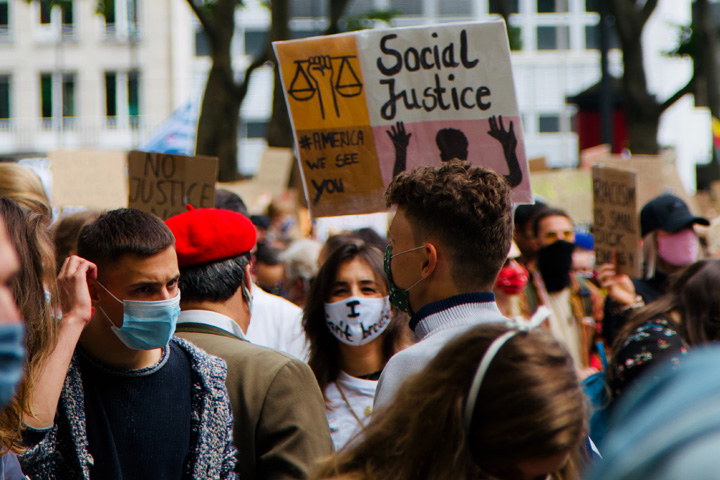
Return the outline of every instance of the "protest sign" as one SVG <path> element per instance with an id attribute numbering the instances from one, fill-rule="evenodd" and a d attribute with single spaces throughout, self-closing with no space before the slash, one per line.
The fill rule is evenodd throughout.
<path id="1" fill-rule="evenodd" d="M 218 159 L 214 157 L 188 156 L 158 153 L 131 151 L 128 158 L 129 174 L 129 197 L 128 206 L 155 214 L 164 220 L 174 215 L 184 212 L 188 203 L 196 208 L 214 208 L 215 188 L 218 170 Z"/>
<path id="2" fill-rule="evenodd" d="M 546 171 L 549 170 L 545 156 L 540 157 L 530 158 L 528 161 L 529 169 L 531 173 L 542 171 Z"/>
<path id="3" fill-rule="evenodd" d="M 127 171 L 127 152 L 115 151 L 69 150 L 60 150 L 48 152 L 53 181 L 52 196 L 51 202 L 57 207 L 84 207 L 96 210 L 101 210 L 119 208 L 127 206 L 128 194 Z"/>
<path id="4" fill-rule="evenodd" d="M 313 217 L 379 212 L 385 210 L 384 189 L 398 172 L 425 165 L 440 165 L 442 161 L 458 158 L 493 169 L 507 178 L 513 188 L 513 200 L 517 203 L 532 202 L 529 173 L 511 66 L 506 30 L 503 21 L 457 24 L 375 30 L 273 43 L 280 65 L 282 82 L 293 125 L 297 152 L 309 207 Z"/>
<path id="5" fill-rule="evenodd" d="M 550 206 L 565 210 L 572 219 L 575 224 L 591 225 L 593 219 L 592 204 L 592 182 L 590 170 L 568 169 L 559 169 L 537 172 L 531 172 L 532 191 L 543 198 Z"/>
<path id="6" fill-rule="evenodd" d="M 603 165 L 592 165 L 594 219 L 592 231 L 595 241 L 596 264 L 613 263 L 613 254 L 617 273 L 636 278 L 641 277 L 641 258 L 639 224 L 637 204 L 637 172 Z"/>
<path id="7" fill-rule="evenodd" d="M 638 173 L 637 182 L 637 204 L 639 209 L 652 199 L 664 193 L 670 193 L 682 199 L 686 202 L 691 211 L 697 211 L 695 200 L 686 190 L 678 174 L 675 162 L 675 152 L 671 149 L 663 151 L 661 155 L 609 155 L 605 156 L 597 155 L 591 159 L 595 164 L 599 164 L 634 170 Z"/>
<path id="8" fill-rule="evenodd" d="M 263 214 L 273 197 L 277 197 L 287 190 L 292 167 L 293 155 L 292 150 L 288 148 L 281 148 L 269 147 L 262 153 L 257 171 L 252 180 L 218 183 L 216 187 L 228 190 L 240 196 L 246 205 L 248 210 L 252 214 Z"/>

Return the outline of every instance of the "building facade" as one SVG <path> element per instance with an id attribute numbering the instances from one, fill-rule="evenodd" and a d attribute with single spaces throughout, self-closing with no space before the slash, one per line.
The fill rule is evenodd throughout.
<path id="1" fill-rule="evenodd" d="M 176 109 L 190 102 L 200 102 L 210 64 L 209 44 L 185 0 L 106 0 L 109 15 L 97 15 L 97 0 L 63 0 L 64 8 L 50 8 L 49 0 L 0 0 L 0 156 L 42 155 L 55 148 L 133 149 L 142 144 L 156 127 Z M 600 63 L 597 2 L 604 0 L 511 0 L 511 23 L 520 41 L 512 56 L 518 99 L 522 116 L 528 158 L 543 156 L 551 167 L 574 166 L 578 160 L 578 141 L 572 125 L 576 108 L 564 100 L 600 81 Z M 644 41 L 646 69 L 650 89 L 662 100 L 686 83 L 692 73 L 691 61 L 660 55 L 677 45 L 677 25 L 690 24 L 691 0 L 662 0 L 645 28 Z M 478 21 L 499 18 L 496 0 L 351 0 L 348 15 L 358 15 L 373 9 L 395 9 L 398 13 L 391 22 L 395 27 L 451 22 Z M 692 96 L 686 96 L 662 117 L 659 136 L 660 144 L 677 148 L 680 173 L 687 187 L 694 185 L 694 164 L 708 161 L 710 153 L 710 122 L 707 110 L 694 108 Z M 256 169 L 271 111 L 273 78 L 270 66 L 255 71 L 241 112 L 242 120 L 239 136 L 240 172 L 251 175 Z M 260 0 L 245 0 L 245 7 L 237 9 L 233 53 L 234 67 L 238 80 L 256 52 L 264 46 L 270 23 L 270 13 Z M 296 38 L 320 34 L 327 26 L 327 0 L 289 0 L 292 33 Z M 622 70 L 620 49 L 610 50 L 610 71 L 618 77 Z"/>

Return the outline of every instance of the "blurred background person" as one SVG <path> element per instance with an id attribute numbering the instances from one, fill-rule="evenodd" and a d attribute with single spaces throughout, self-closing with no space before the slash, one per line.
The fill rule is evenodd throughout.
<path id="1" fill-rule="evenodd" d="M 632 279 L 626 275 L 618 275 L 612 262 L 598 267 L 598 278 L 603 288 L 607 290 L 607 300 L 605 306 L 603 326 L 603 337 L 607 345 L 613 345 L 617 334 L 622 328 L 633 309 L 639 308 L 656 300 L 667 291 L 669 275 L 680 271 L 697 260 L 700 252 L 699 240 L 693 229 L 694 224 L 709 226 L 708 220 L 692 214 L 683 200 L 671 194 L 663 194 L 650 201 L 640 210 L 640 228 L 643 241 L 643 279 Z"/>
<path id="2" fill-rule="evenodd" d="M 322 248 L 322 244 L 319 241 L 310 239 L 300 239 L 292 242 L 280 256 L 285 268 L 283 284 L 283 289 L 285 293 L 285 298 L 296 305 L 301 308 L 304 306 L 310 285 L 318 270 L 318 257 Z"/>
<path id="3" fill-rule="evenodd" d="M 423 480 L 532 479 L 579 480 L 585 461 L 584 440 L 587 417 L 584 395 L 578 383 L 572 359 L 562 345 L 542 328 L 518 333 L 504 324 L 487 324 L 475 327 L 454 339 L 421 371 L 404 383 L 391 403 L 377 412 L 361 441 L 351 444 L 322 467 L 317 479 Z M 473 383 L 480 389 L 470 393 Z"/>
<path id="4" fill-rule="evenodd" d="M 513 238 L 522 255 L 518 257 L 518 262 L 527 268 L 529 268 L 533 266 L 537 256 L 538 244 L 534 241 L 535 237 L 531 220 L 536 213 L 548 206 L 544 203 L 536 200 L 535 204 L 529 205 L 524 204 L 518 205 L 514 208 L 513 218 L 514 224 Z"/>
<path id="5" fill-rule="evenodd" d="M 83 226 L 92 222 L 98 218 L 100 213 L 95 211 L 85 210 L 86 211 L 76 212 L 68 215 L 64 215 L 54 222 L 50 230 L 54 244 L 57 270 L 58 274 L 66 258 L 77 253 L 77 244 L 80 231 Z"/>
<path id="6" fill-rule="evenodd" d="M 309 363 L 325 396 L 328 422 L 335 448 L 339 450 L 359 431 L 368 424 L 372 410 L 373 400 L 379 377 L 387 361 L 395 351 L 396 334 L 400 330 L 388 330 L 391 319 L 387 280 L 384 273 L 382 252 L 373 246 L 353 241 L 336 249 L 320 269 L 312 284 L 304 310 L 303 324 L 310 347 Z"/>
<path id="7" fill-rule="evenodd" d="M 8 198 L 15 201 L 21 206 L 28 209 L 33 212 L 41 215 L 46 221 L 46 225 L 50 224 L 52 220 L 52 211 L 48 197 L 39 177 L 30 169 L 13 162 L 0 162 L 0 197 Z"/>
<path id="8" fill-rule="evenodd" d="M 657 300 L 642 308 L 636 310 L 618 335 L 613 348 L 607 378 L 614 399 L 620 397 L 624 391 L 659 362 L 670 359 L 677 364 L 687 352 L 688 348 L 720 340 L 720 297 L 718 293 L 720 286 L 720 259 L 706 259 L 696 262 L 674 276 L 666 293 Z"/>
<path id="9" fill-rule="evenodd" d="M 528 271 L 517 260 L 521 253 L 515 242 L 512 242 L 508 256 L 496 279 L 493 290 L 498 308 L 505 317 L 512 318 L 522 317 L 529 318 L 528 312 L 522 312 L 521 305 L 521 295 L 526 288 L 529 277 Z"/>
<path id="10" fill-rule="evenodd" d="M 572 254 L 572 268 L 575 273 L 595 283 L 596 281 L 594 269 L 595 267 L 594 236 L 590 233 L 580 231 L 576 231 L 575 236 L 575 247 Z"/>
<path id="11" fill-rule="evenodd" d="M 608 435 L 602 449 L 603 461 L 596 463 L 590 474 L 585 476 L 586 480 L 629 480 L 644 479 L 663 480 L 688 479 L 715 479 L 720 471 L 720 457 L 717 453 L 720 442 L 720 378 L 717 374 L 717 366 L 720 362 L 720 346 L 714 345 L 692 350 L 678 365 L 668 361 L 656 369 L 653 374 L 640 379 L 630 395 L 623 396 L 614 410 Z"/>
<path id="12" fill-rule="evenodd" d="M 284 274 L 284 266 L 280 259 L 281 250 L 264 244 L 258 244 L 254 254 L 253 269 L 252 270 L 255 282 L 258 286 L 266 292 L 275 295 L 282 296 L 283 291 L 282 287 Z"/>
<path id="13" fill-rule="evenodd" d="M 597 325 L 601 324 L 603 317 L 604 294 L 591 282 L 573 270 L 572 265 L 575 248 L 575 233 L 572 220 L 564 210 L 550 208 L 542 208 L 534 215 L 531 221 L 536 243 L 538 247 L 537 258 L 534 267 L 530 268 L 531 279 L 525 292 L 529 312 L 534 313 L 539 305 L 546 305 L 552 312 L 547 323 L 550 330 L 568 349 L 575 360 L 578 370 L 584 371 L 584 375 L 593 372 L 592 368 L 599 366 L 599 362 L 592 353 L 597 333 Z"/>

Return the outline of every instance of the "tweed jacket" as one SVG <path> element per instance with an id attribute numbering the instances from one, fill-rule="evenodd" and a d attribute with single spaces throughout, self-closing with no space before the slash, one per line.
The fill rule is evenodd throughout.
<path id="1" fill-rule="evenodd" d="M 193 370 L 193 381 L 191 423 L 192 438 L 196 439 L 190 450 L 182 479 L 238 479 L 234 471 L 237 452 L 232 441 L 232 414 L 225 384 L 227 370 L 224 360 L 211 356 L 184 340 L 174 337 L 170 341 L 176 343 L 187 355 Z M 18 457 L 24 473 L 34 479 L 90 479 L 90 469 L 94 461 L 88 449 L 84 403 L 84 394 L 77 349 L 65 380 L 54 424 L 41 441 Z"/>
<path id="2" fill-rule="evenodd" d="M 235 418 L 234 437 L 239 450 L 237 470 L 241 478 L 264 480 L 293 479 L 307 479 L 314 462 L 330 455 L 333 451 L 323 397 L 314 375 L 307 364 L 286 353 L 252 344 L 218 328 L 206 324 L 180 322 L 177 327 L 177 335 L 190 341 L 212 354 L 224 359 L 228 366 L 227 385 Z"/>

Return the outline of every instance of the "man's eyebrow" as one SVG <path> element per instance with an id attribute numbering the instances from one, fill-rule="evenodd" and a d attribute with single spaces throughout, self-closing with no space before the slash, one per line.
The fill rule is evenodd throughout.
<path id="1" fill-rule="evenodd" d="M 129 286 L 130 288 L 134 288 L 147 286 L 148 287 L 160 285 L 162 284 L 162 282 L 156 281 L 140 281 L 135 283 L 134 283 Z"/>

